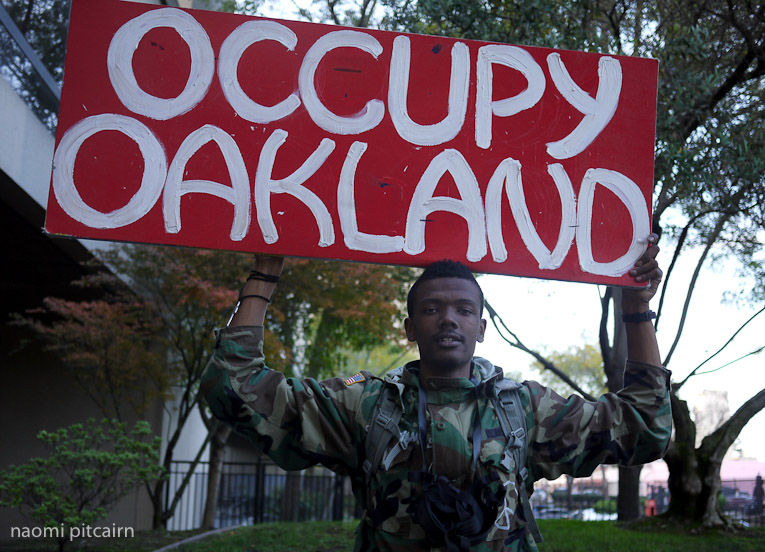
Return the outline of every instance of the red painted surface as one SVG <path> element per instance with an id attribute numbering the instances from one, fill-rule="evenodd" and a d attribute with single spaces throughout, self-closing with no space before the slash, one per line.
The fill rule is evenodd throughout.
<path id="1" fill-rule="evenodd" d="M 458 259 L 477 271 L 577 281 L 630 284 L 632 279 L 590 273 L 582 269 L 576 240 L 558 268 L 542 269 L 519 232 L 504 190 L 501 197 L 501 239 L 508 256 L 499 262 L 485 231 L 473 239 L 487 243 L 485 255 L 468 261 L 468 223 L 462 215 L 439 210 L 426 214 L 424 252 L 414 254 L 405 250 L 377 253 L 347 247 L 338 207 L 338 182 L 349 150 L 356 141 L 366 144 L 354 180 L 355 218 L 360 233 L 406 237 L 410 203 L 424 173 L 438 156 L 454 149 L 476 179 L 484 225 L 490 205 L 485 204 L 488 183 L 501 161 L 510 158 L 520 162 L 525 202 L 534 228 L 547 248 L 553 250 L 561 225 L 561 201 L 547 167 L 559 163 L 569 178 L 577 199 L 587 169 L 608 169 L 635 183 L 647 214 L 651 207 L 657 74 L 655 60 L 613 56 L 623 73 L 617 108 L 607 125 L 582 152 L 562 160 L 549 155 L 546 144 L 565 138 L 585 117 L 565 99 L 551 77 L 547 59 L 555 50 L 523 47 L 544 74 L 544 94 L 533 106 L 509 117 L 491 116 L 491 146 L 483 149 L 475 141 L 478 50 L 490 43 L 462 40 L 470 55 L 466 116 L 455 137 L 437 145 L 418 145 L 406 140 L 393 124 L 388 94 L 393 41 L 400 33 L 352 29 L 376 40 L 382 50 L 377 58 L 356 48 L 340 47 L 328 52 L 319 62 L 313 82 L 320 103 L 341 118 L 359 113 L 370 100 L 381 100 L 385 111 L 380 123 L 359 134 L 342 135 L 320 127 L 308 111 L 298 75 L 310 47 L 327 34 L 350 29 L 291 21 L 276 22 L 294 32 L 298 41 L 293 52 L 271 39 L 247 47 L 238 64 L 237 78 L 245 95 L 264 106 L 273 105 L 296 93 L 302 103 L 288 116 L 265 124 L 249 121 L 236 112 L 225 96 L 218 75 L 221 46 L 239 25 L 258 18 L 210 12 L 182 10 L 107 0 L 73 0 L 57 142 L 57 159 L 63 159 L 60 142 L 75 125 L 101 114 L 118 114 L 148 128 L 170 168 L 185 139 L 203 125 L 213 125 L 232 138 L 246 170 L 250 218 L 243 239 L 231 239 L 234 206 L 227 200 L 204 193 L 185 193 L 180 199 L 180 231 L 168 231 L 163 205 L 167 184 L 146 213 L 128 224 L 101 229 L 79 219 L 52 186 L 45 229 L 51 233 L 107 240 L 155 243 L 419 266 L 444 258 Z M 126 23 L 156 9 L 189 14 L 203 29 L 215 59 L 214 74 L 202 99 L 187 112 L 162 120 L 133 111 L 118 97 L 108 70 L 107 54 L 116 32 Z M 116 130 L 100 130 L 85 140 L 76 152 L 70 189 L 76 189 L 85 204 L 99 214 L 122 209 L 140 189 L 146 161 L 135 140 Z M 453 39 L 406 34 L 411 44 L 411 65 L 406 107 L 411 118 L 420 125 L 439 123 L 447 114 Z M 186 87 L 192 60 L 189 46 L 173 28 L 159 27 L 146 32 L 132 56 L 132 71 L 141 90 L 158 98 L 176 98 Z M 264 144 L 279 131 L 286 131 L 286 140 L 276 153 L 271 179 L 282 179 L 297 170 L 325 139 L 335 146 L 325 161 L 301 186 L 315 195 L 330 216 L 334 242 L 322 247 L 316 219 L 304 202 L 287 193 L 270 193 L 270 207 L 255 201 L 254 186 Z M 628 250 L 633 233 L 628 207 L 607 188 L 597 185 L 592 208 L 592 256 L 597 263 L 615 260 Z M 212 141 L 201 147 L 184 166 L 183 181 L 207 180 L 231 187 L 232 179 L 220 148 Z M 573 81 L 594 99 L 599 87 L 599 54 L 557 51 Z M 493 100 L 521 94 L 530 84 L 515 68 L 493 65 Z M 449 172 L 440 179 L 433 195 L 466 202 Z M 258 215 L 269 211 L 279 238 L 267 244 Z"/>

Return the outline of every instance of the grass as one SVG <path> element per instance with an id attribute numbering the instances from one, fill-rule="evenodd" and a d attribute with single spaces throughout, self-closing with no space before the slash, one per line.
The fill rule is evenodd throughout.
<path id="1" fill-rule="evenodd" d="M 545 540 L 540 547 L 540 552 L 740 552 L 765 552 L 765 528 L 752 529 L 733 534 L 714 531 L 699 531 L 694 527 L 687 526 L 659 527 L 655 524 L 637 524 L 633 526 L 619 525 L 613 522 L 586 522 L 575 520 L 539 520 L 539 525 Z"/>
<path id="2" fill-rule="evenodd" d="M 586 522 L 575 520 L 540 520 L 539 525 L 546 541 L 539 546 L 541 552 L 765 552 L 765 528 L 755 528 L 733 534 L 714 531 L 700 531 L 694 526 L 667 525 L 658 520 L 629 526 L 608 522 Z M 182 552 L 351 552 L 356 522 L 340 522 L 272 523 L 223 531 L 200 540 L 182 545 L 174 550 Z M 69 547 L 69 551 L 104 552 L 149 552 L 199 533 L 189 532 L 146 531 L 137 533 L 134 539 L 95 540 Z M 57 550 L 53 543 L 46 544 L 17 541 L 0 544 L 0 550 L 11 552 L 40 552 Z"/>
<path id="3" fill-rule="evenodd" d="M 355 536 L 354 531 L 358 521 L 336 522 L 270 523 L 223 532 L 204 540 L 179 547 L 177 552 L 287 552 L 291 551 L 310 552 L 351 552 Z"/>

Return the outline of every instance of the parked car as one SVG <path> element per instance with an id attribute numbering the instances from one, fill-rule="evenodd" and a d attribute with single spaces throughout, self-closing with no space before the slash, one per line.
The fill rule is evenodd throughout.
<path id="1" fill-rule="evenodd" d="M 582 516 L 580 512 L 572 512 L 564 508 L 541 505 L 533 509 L 534 515 L 536 519 L 578 519 Z"/>

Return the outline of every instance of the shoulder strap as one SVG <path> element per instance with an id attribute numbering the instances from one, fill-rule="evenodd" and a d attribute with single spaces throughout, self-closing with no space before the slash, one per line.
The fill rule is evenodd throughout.
<path id="1" fill-rule="evenodd" d="M 367 434 L 365 438 L 365 458 L 362 467 L 368 481 L 374 470 L 380 465 L 384 453 L 391 439 L 402 440 L 398 425 L 403 412 L 398 399 L 398 390 L 394 385 L 384 382 L 381 394 L 375 406 L 369 422 Z"/>
<path id="2" fill-rule="evenodd" d="M 502 462 L 507 469 L 511 469 L 513 459 L 521 480 L 518 490 L 519 497 L 524 517 L 535 542 L 540 543 L 543 539 L 533 514 L 526 488 L 526 481 L 528 477 L 528 471 L 526 467 L 527 447 L 527 435 L 525 414 L 521 404 L 519 391 L 521 384 L 511 380 L 502 378 L 494 384 L 493 400 L 499 421 L 507 441 Z"/>

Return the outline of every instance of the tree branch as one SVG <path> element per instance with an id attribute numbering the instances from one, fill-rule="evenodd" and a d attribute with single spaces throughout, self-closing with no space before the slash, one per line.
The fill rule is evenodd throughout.
<path id="1" fill-rule="evenodd" d="M 680 389 L 691 377 L 697 374 L 699 369 L 725 349 L 745 327 L 759 315 L 765 311 L 765 307 L 763 307 L 740 326 L 738 330 L 728 339 L 724 345 L 695 368 L 680 382 L 676 385 L 676 389 Z M 745 356 L 749 356 L 758 352 L 763 349 L 759 349 L 756 351 Z M 710 372 L 701 372 L 705 374 Z"/>
<path id="2" fill-rule="evenodd" d="M 700 450 L 715 456 L 722 456 L 731 446 L 749 420 L 761 411 L 765 406 L 765 389 L 763 389 L 743 404 L 728 420 L 712 433 L 704 438 L 699 448 Z"/>
<path id="3" fill-rule="evenodd" d="M 165 512 L 163 512 L 162 516 L 165 520 L 170 518 L 173 514 L 191 478 L 194 474 L 196 466 L 198 465 L 205 450 L 212 437 L 213 432 L 209 430 L 204 441 L 201 445 L 194 459 L 191 463 L 187 472 L 178 488 L 174 490 L 174 496 L 172 501 Z"/>
<path id="4" fill-rule="evenodd" d="M 605 363 L 607 359 L 611 359 L 612 349 L 608 334 L 609 308 L 610 303 L 613 296 L 613 289 L 611 286 L 607 286 L 604 294 L 601 300 L 601 318 L 599 330 L 599 342 L 603 358 Z"/>
<path id="5" fill-rule="evenodd" d="M 687 238 L 690 230 L 694 223 L 704 216 L 714 211 L 709 210 L 705 210 L 693 216 L 683 228 L 679 237 L 677 245 L 673 253 L 673 257 L 669 266 L 665 272 L 659 304 L 657 311 L 657 316 L 655 324 L 656 331 L 658 329 L 658 324 L 662 313 L 663 305 L 668 286 L 669 280 Z"/>
<path id="6" fill-rule="evenodd" d="M 682 334 L 687 316 L 691 299 L 702 267 L 712 247 L 720 235 L 725 224 L 730 217 L 730 213 L 722 213 L 718 219 L 714 228 L 707 238 L 707 244 L 699 259 L 689 284 L 680 319 L 673 343 L 668 354 L 663 361 L 663 365 L 667 366 L 678 344 Z"/>
<path id="7" fill-rule="evenodd" d="M 545 358 L 539 353 L 529 348 L 522 343 L 516 334 L 509 329 L 501 318 L 486 300 L 485 305 L 491 320 L 501 337 L 510 345 L 530 355 L 543 365 L 544 369 L 551 371 L 571 387 L 584 398 L 589 401 L 596 401 L 595 397 L 586 392 L 578 385 L 566 374 Z M 512 340 L 503 334 L 503 330 L 512 336 Z"/>

